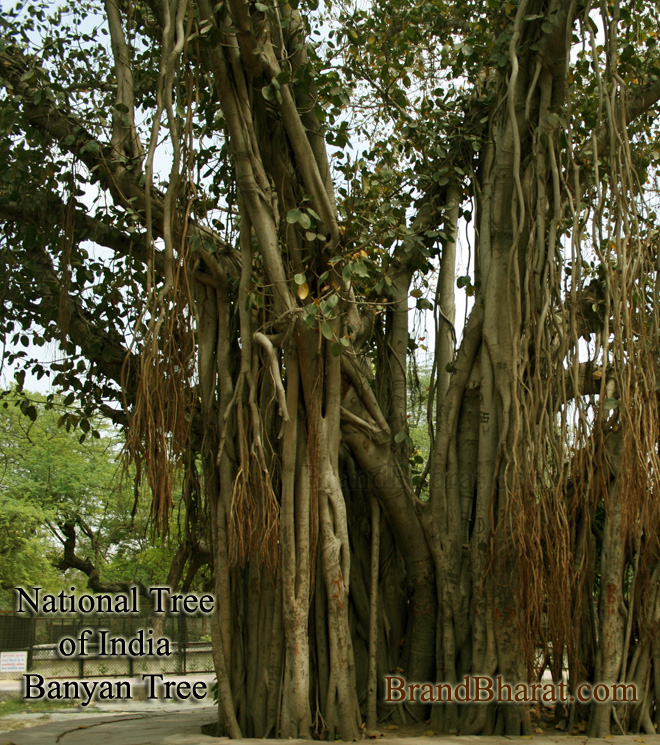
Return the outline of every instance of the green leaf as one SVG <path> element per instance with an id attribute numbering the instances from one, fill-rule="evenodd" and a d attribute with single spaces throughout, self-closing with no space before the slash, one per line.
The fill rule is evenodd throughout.
<path id="1" fill-rule="evenodd" d="M 98 155 L 100 151 L 100 147 L 99 143 L 94 140 L 91 140 L 85 144 L 81 150 L 83 154 L 88 152 L 94 155 Z"/>
<path id="2" fill-rule="evenodd" d="M 335 308 L 339 301 L 339 296 L 334 293 L 328 297 L 325 302 L 326 302 L 326 306 L 331 310 Z"/>
<path id="3" fill-rule="evenodd" d="M 286 219 L 289 224 L 299 224 L 302 228 L 306 230 L 311 227 L 311 221 L 310 217 L 299 209 L 295 208 L 288 211 Z"/>
<path id="4" fill-rule="evenodd" d="M 403 431 L 399 431 L 401 432 L 396 433 L 394 437 L 394 441 L 397 445 L 403 442 L 407 439 L 407 434 Z"/>
<path id="5" fill-rule="evenodd" d="M 21 82 L 25 82 L 30 85 L 36 82 L 36 75 L 34 70 L 29 70 L 21 75 L 20 80 Z"/>
<path id="6" fill-rule="evenodd" d="M 606 410 L 612 410 L 619 407 L 620 403 L 619 400 L 611 398 L 606 398 L 603 404 L 603 408 Z"/>
<path id="7" fill-rule="evenodd" d="M 320 325 L 321 332 L 324 337 L 329 340 L 334 339 L 334 333 L 332 325 L 329 321 L 322 321 Z"/>
<path id="8" fill-rule="evenodd" d="M 255 9 L 259 11 L 264 13 L 268 12 L 269 8 L 268 6 L 262 3 L 258 2 L 254 4 Z"/>
<path id="9" fill-rule="evenodd" d="M 361 277 L 368 277 L 369 275 L 368 271 L 365 266 L 363 262 L 359 261 L 353 265 L 353 272 Z"/>
<path id="10" fill-rule="evenodd" d="M 294 280 L 297 285 L 301 285 L 305 284 L 306 280 L 306 275 L 303 273 L 299 273 L 294 275 Z"/>

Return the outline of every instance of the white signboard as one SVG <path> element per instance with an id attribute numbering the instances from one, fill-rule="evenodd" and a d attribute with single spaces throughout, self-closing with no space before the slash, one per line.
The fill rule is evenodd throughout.
<path id="1" fill-rule="evenodd" d="M 10 652 L 0 652 L 0 672 L 22 672 L 26 671 L 27 665 L 27 651 L 14 651 Z"/>

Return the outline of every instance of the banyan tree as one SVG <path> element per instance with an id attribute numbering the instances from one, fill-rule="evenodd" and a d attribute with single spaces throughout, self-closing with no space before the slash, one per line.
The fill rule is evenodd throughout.
<path id="1" fill-rule="evenodd" d="M 386 715 L 396 722 L 427 720 L 436 733 L 523 734 L 531 727 L 527 704 L 384 704 L 383 676 L 454 683 L 476 674 L 533 682 L 549 670 L 555 681 L 635 684 L 636 703 L 558 703 L 556 721 L 588 721 L 588 733 L 654 732 L 660 722 L 660 477 L 659 445 L 660 277 L 657 204 L 658 118 L 660 92 L 659 7 L 651 2 L 544 0 L 349 3 L 311 0 L 86 0 L 58 5 L 36 0 L 3 13 L 0 47 L 0 202 L 4 352 L 30 414 L 27 374 L 48 379 L 70 406 L 61 423 L 91 435 L 89 417 L 101 412 L 125 432 L 127 461 L 151 491 L 153 525 L 167 532 L 174 490 L 182 490 L 187 532 L 178 554 L 178 578 L 210 562 L 216 601 L 213 629 L 220 734 L 235 736 L 354 738 Z M 418 376 L 423 345 L 428 369 Z"/>

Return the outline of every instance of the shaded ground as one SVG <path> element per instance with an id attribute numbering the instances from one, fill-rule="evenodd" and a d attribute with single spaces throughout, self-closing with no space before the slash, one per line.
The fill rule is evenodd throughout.
<path id="1" fill-rule="evenodd" d="M 145 701 L 141 696 L 140 685 L 136 682 L 132 691 L 135 697 L 131 700 L 90 703 L 87 707 L 56 702 L 40 702 L 20 703 L 20 681 L 0 681 L 0 745 L 88 745 L 93 741 L 95 745 L 114 743 L 118 745 L 193 745 L 218 742 L 218 738 L 212 738 L 201 734 L 202 724 L 214 722 L 215 712 L 210 691 L 214 675 L 185 677 L 189 681 L 205 680 L 209 691 L 207 699 L 201 702 L 162 700 Z M 514 739 L 534 740 L 535 745 L 547 745 L 559 741 L 564 745 L 585 743 L 586 722 L 577 721 L 569 733 L 565 723 L 556 726 L 554 707 L 532 707 L 533 734 L 520 738 L 498 737 L 440 737 L 425 723 L 403 725 L 395 723 L 396 709 L 392 708 L 392 717 L 380 723 L 376 732 L 362 732 L 365 739 L 386 739 L 393 745 L 413 745 L 421 740 L 430 743 L 454 743 L 467 745 L 472 741 L 500 745 Z M 660 745 L 660 736 L 637 736 L 615 737 L 617 745 Z M 269 740 L 245 740 L 262 745 L 280 745 L 281 741 Z"/>
<path id="2" fill-rule="evenodd" d="M 77 721 L 55 722 L 43 726 L 27 728 L 19 731 L 0 733 L 0 745 L 178 745 L 217 745 L 218 739 L 200 734 L 200 726 L 213 720 L 215 713 L 214 707 L 201 707 L 196 710 L 174 711 L 164 714 L 139 714 L 110 717 L 84 717 Z M 422 741 L 429 745 L 511 745 L 512 740 L 524 740 L 533 745 L 586 745 L 587 737 L 577 737 L 538 735 L 523 737 L 471 737 L 403 736 L 408 730 L 389 730 L 388 741 L 389 745 L 419 745 Z M 626 736 L 589 741 L 589 745 L 606 745 L 616 739 L 616 745 L 660 745 L 660 735 L 650 737 Z M 283 745 L 281 740 L 268 740 L 246 739 L 240 745 Z M 319 745 L 311 741 L 292 740 L 289 745 Z"/>
<path id="3" fill-rule="evenodd" d="M 24 707 L 7 715 L 2 712 L 3 702 L 0 702 L 0 745 L 4 745 L 2 738 L 4 732 L 42 725 L 50 722 L 77 721 L 85 717 L 138 715 L 145 716 L 172 713 L 181 711 L 187 712 L 195 707 L 207 709 L 208 705 L 165 702 L 155 702 L 133 701 L 121 704 L 111 703 L 91 704 L 84 708 L 73 705 L 65 706 L 52 703 L 40 706 Z M 554 707 L 545 707 L 540 710 L 532 709 L 533 734 L 554 737 L 580 736 L 585 732 L 587 722 L 577 722 L 571 732 L 555 724 Z M 433 731 L 428 723 L 398 725 L 381 722 L 376 731 L 362 733 L 366 739 L 378 739 L 397 740 L 404 738 L 436 737 L 437 733 Z M 650 741 L 640 736 L 635 742 Z"/>

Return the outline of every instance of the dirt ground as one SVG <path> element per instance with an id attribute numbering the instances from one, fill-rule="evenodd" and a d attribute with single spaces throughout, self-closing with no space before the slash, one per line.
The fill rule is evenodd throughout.
<path id="1" fill-rule="evenodd" d="M 576 721 L 571 731 L 568 731 L 568 721 L 555 722 L 555 706 L 536 707 L 531 707 L 531 714 L 532 730 L 529 736 L 538 735 L 551 735 L 555 737 L 563 735 L 583 735 L 587 728 L 587 721 Z M 398 724 L 386 721 L 379 723 L 379 727 L 374 732 L 365 732 L 366 738 L 377 739 L 395 739 L 407 737 L 429 737 L 437 735 L 428 722 L 413 724 Z M 457 732 L 451 732 L 448 734 L 460 734 Z"/>
<path id="2" fill-rule="evenodd" d="M 0 732 L 16 730 L 36 726 L 60 719 L 70 719 L 72 715 L 79 716 L 95 716 L 112 713 L 106 709 L 90 706 L 84 710 L 68 708 L 60 711 L 14 714 L 7 717 L 0 717 Z M 587 721 L 577 721 L 570 732 L 566 722 L 555 724 L 555 716 L 554 707 L 533 707 L 531 711 L 532 719 L 532 732 L 527 737 L 535 735 L 570 736 L 582 735 L 586 731 Z M 395 724 L 384 720 L 375 731 L 363 731 L 363 738 L 368 739 L 395 739 L 413 737 L 431 737 L 437 735 L 428 722 L 413 724 Z M 115 713 L 120 713 L 122 709 L 118 709 Z"/>

